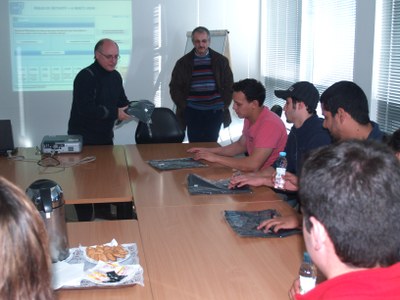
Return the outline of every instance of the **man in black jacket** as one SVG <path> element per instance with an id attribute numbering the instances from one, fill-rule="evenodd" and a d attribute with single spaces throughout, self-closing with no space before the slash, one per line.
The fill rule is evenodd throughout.
<path id="1" fill-rule="evenodd" d="M 123 87 L 121 75 L 115 70 L 119 57 L 119 49 L 117 44 L 113 41 L 109 39 L 102 39 L 96 45 L 94 50 L 95 62 L 78 73 L 74 81 L 73 100 L 68 127 L 68 134 L 78 134 L 83 136 L 83 145 L 113 145 L 113 128 L 116 120 L 126 120 L 131 117 L 124 112 L 129 103 Z"/>
<path id="2" fill-rule="evenodd" d="M 129 102 L 125 93 L 122 82 L 122 77 L 115 68 L 119 58 L 119 47 L 115 42 L 109 39 L 102 39 L 95 44 L 94 53 L 95 59 L 94 63 L 80 71 L 77 75 L 74 81 L 73 100 L 68 127 L 68 134 L 73 135 L 78 134 L 82 136 L 84 145 L 112 145 L 114 135 L 113 128 L 116 120 L 129 120 L 131 117 L 123 111 L 128 107 Z M 93 219 L 93 205 L 89 204 L 74 205 L 80 221 L 85 221 Z M 118 217 L 124 218 L 132 215 L 132 204 L 121 203 L 117 205 Z M 97 204 L 95 207 L 97 213 L 105 214 L 109 215 L 110 204 Z"/>

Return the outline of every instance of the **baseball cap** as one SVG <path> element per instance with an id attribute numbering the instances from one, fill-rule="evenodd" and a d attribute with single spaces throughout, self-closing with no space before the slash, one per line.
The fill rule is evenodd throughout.
<path id="1" fill-rule="evenodd" d="M 281 98 L 285 100 L 289 97 L 294 97 L 298 100 L 305 103 L 310 109 L 315 110 L 318 104 L 319 100 L 319 96 L 320 96 L 318 91 L 312 83 L 305 81 L 301 81 L 294 84 L 286 90 L 275 90 L 274 93 L 276 97 Z"/>

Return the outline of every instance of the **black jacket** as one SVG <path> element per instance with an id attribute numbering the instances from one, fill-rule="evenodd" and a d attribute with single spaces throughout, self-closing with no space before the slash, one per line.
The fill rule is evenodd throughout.
<path id="1" fill-rule="evenodd" d="M 324 129 L 322 125 L 323 120 L 316 115 L 313 115 L 307 119 L 300 128 L 292 127 L 288 137 L 287 143 L 285 149 L 286 154 L 287 152 L 287 158 L 288 162 L 287 171 L 299 175 L 301 168 L 303 162 L 310 151 L 329 144 L 331 143 L 331 137 L 328 130 Z"/>
<path id="2" fill-rule="evenodd" d="M 123 87 L 121 75 L 116 70 L 109 72 L 103 68 L 95 61 L 92 65 L 80 71 L 77 75 L 74 81 L 73 99 L 68 128 L 68 134 L 79 134 L 83 136 L 83 143 L 86 145 L 93 145 L 112 144 L 114 135 L 113 130 L 114 124 L 118 116 L 118 108 L 123 107 L 129 104 Z"/>

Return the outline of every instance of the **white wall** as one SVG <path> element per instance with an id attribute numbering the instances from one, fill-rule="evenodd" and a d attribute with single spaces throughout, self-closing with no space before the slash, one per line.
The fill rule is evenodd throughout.
<path id="1" fill-rule="evenodd" d="M 157 101 L 156 92 L 160 88 L 161 106 L 173 108 L 168 87 L 171 72 L 177 59 L 183 55 L 186 41 L 186 32 L 199 25 L 207 26 L 210 30 L 226 29 L 230 32 L 229 36 L 231 63 L 235 80 L 251 77 L 260 79 L 259 43 L 260 5 L 261 0 L 218 0 L 132 0 L 133 45 L 130 65 L 125 84 L 126 92 L 130 100 L 147 99 Z M 32 146 L 39 145 L 44 135 L 51 134 L 66 134 L 73 91 L 55 92 L 13 92 L 11 85 L 11 71 L 8 21 L 8 0 L 2 0 L 0 4 L 0 35 L 1 47 L 0 64 L 2 71 L 0 83 L 0 119 L 11 119 L 14 133 L 15 146 Z M 373 58 L 374 20 L 375 0 L 357 0 L 356 38 L 354 70 L 354 81 L 363 88 L 370 100 Z M 115 130 L 115 144 L 134 144 L 134 132 L 137 124 L 132 121 Z M 154 26 L 154 9 L 160 6 L 161 16 L 161 48 L 156 51 L 153 46 Z M 240 133 L 241 123 L 233 112 L 234 121 L 228 130 L 224 130 L 222 134 L 226 140 L 234 139 Z M 155 55 L 160 55 L 162 59 L 160 74 L 154 79 L 154 65 L 153 60 Z M 336 48 L 341 45 L 331 45 Z"/>
<path id="2" fill-rule="evenodd" d="M 238 0 L 223 0 L 219 1 L 207 0 L 163 0 L 159 1 L 151 0 L 132 0 L 133 44 L 131 62 L 125 84 L 126 94 L 130 100 L 145 99 L 154 100 L 160 83 L 161 87 L 161 105 L 173 108 L 168 86 L 172 69 L 177 59 L 183 55 L 186 41 L 186 32 L 199 25 L 207 26 L 210 30 L 219 29 L 226 29 L 230 32 L 229 37 L 231 62 L 235 80 L 250 77 L 259 78 L 259 0 L 242 1 Z M 8 22 L 0 27 L 0 35 L 2 54 L 0 58 L 3 73 L 0 82 L 0 119 L 12 119 L 14 138 L 16 146 L 34 146 L 39 145 L 44 135 L 66 134 L 69 115 L 72 98 L 72 91 L 54 92 L 24 92 L 18 93 L 12 91 L 11 82 L 11 67 L 9 59 L 9 44 L 8 13 L 7 0 L 0 2 L 0 14 L 1 22 Z M 135 122 L 130 122 L 115 130 L 115 144 L 127 144 L 134 143 Z M 159 6 L 161 10 L 161 33 L 162 47 L 156 52 L 153 48 L 153 37 L 155 29 L 153 25 L 153 17 L 154 9 Z M 162 56 L 162 67 L 155 86 L 153 72 L 154 66 L 153 57 L 157 54 Z"/>

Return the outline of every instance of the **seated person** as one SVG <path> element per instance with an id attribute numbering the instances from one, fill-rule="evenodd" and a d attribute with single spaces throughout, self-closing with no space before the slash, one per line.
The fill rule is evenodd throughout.
<path id="1" fill-rule="evenodd" d="M 362 89 L 356 83 L 349 81 L 339 81 L 327 88 L 322 94 L 320 99 L 322 111 L 324 118 L 323 126 L 328 129 L 332 137 L 336 141 L 341 141 L 353 139 L 366 140 L 373 140 L 382 141 L 384 136 L 383 132 L 380 129 L 378 124 L 370 120 L 369 113 L 369 103 L 366 95 Z"/>
<path id="2" fill-rule="evenodd" d="M 290 214 L 290 215 L 278 217 L 271 219 L 266 220 L 260 223 L 258 229 L 268 232 L 271 226 L 276 233 L 280 229 L 289 229 L 294 228 L 301 227 L 302 219 L 302 214 Z M 395 152 L 396 157 L 400 160 L 400 128 L 393 133 L 393 134 L 389 136 L 387 143 L 391 149 Z M 298 178 L 289 173 L 286 173 L 285 178 L 285 184 L 284 188 L 289 191 L 298 191 Z M 257 177 L 253 177 L 255 178 L 248 181 L 242 180 L 238 186 L 251 182 L 256 186 L 263 186 L 261 185 L 273 186 L 273 177 L 269 178 Z"/>
<path id="3" fill-rule="evenodd" d="M 238 141 L 224 147 L 206 148 L 195 147 L 188 150 L 188 152 L 193 153 L 195 160 L 203 159 L 212 162 L 227 166 L 240 171 L 253 172 L 266 168 L 272 165 L 279 156 L 279 152 L 283 151 L 287 138 L 286 129 L 282 121 L 278 116 L 263 105 L 266 97 L 265 87 L 258 81 L 254 79 L 245 79 L 233 84 L 233 108 L 238 116 L 245 119 L 242 134 Z M 236 156 L 247 152 L 248 156 Z"/>
<path id="4" fill-rule="evenodd" d="M 302 215 L 298 213 L 294 212 L 294 213 L 284 216 L 280 216 L 270 219 L 262 221 L 256 229 L 263 230 L 266 234 L 272 227 L 274 232 L 278 232 L 280 229 L 284 229 L 301 228 L 302 224 Z M 284 189 L 288 191 L 298 191 L 298 177 L 286 172 L 285 179 Z M 269 180 L 273 183 L 273 177 L 268 178 L 258 177 L 263 180 Z M 264 184 L 259 184 L 262 185 Z"/>
<path id="5" fill-rule="evenodd" d="M 302 81 L 294 84 L 286 90 L 276 90 L 274 95 L 285 100 L 284 112 L 288 123 L 293 123 L 285 148 L 286 156 L 288 164 L 286 169 L 290 174 L 295 175 L 299 173 L 303 161 L 307 154 L 312 150 L 331 143 L 331 138 L 328 131 L 322 127 L 323 120 L 316 115 L 316 110 L 319 100 L 319 92 L 312 83 L 306 81 Z M 270 187 L 274 187 L 274 181 L 269 179 L 275 174 L 275 170 L 272 166 L 254 174 L 251 174 L 233 177 L 231 181 L 231 186 L 236 186 L 249 185 L 256 186 L 265 185 Z M 297 206 L 297 197 L 296 193 L 281 193 L 282 197 L 289 202 L 290 205 Z"/>
<path id="6" fill-rule="evenodd" d="M 400 264 L 399 260 L 400 230 L 400 163 L 386 145 L 373 141 L 350 140 L 322 148 L 313 153 L 306 161 L 303 166 L 299 184 L 299 193 L 302 205 L 303 217 L 303 232 L 306 248 L 317 268 L 327 278 L 313 289 L 300 296 L 299 278 L 294 283 L 289 294 L 291 299 L 398 299 L 400 294 Z"/>
<path id="7" fill-rule="evenodd" d="M 364 140 L 374 140 L 381 141 L 383 138 L 383 133 L 381 132 L 377 123 L 370 121 L 368 101 L 366 96 L 362 89 L 354 83 L 349 81 L 340 81 L 327 88 L 321 95 L 320 100 L 324 117 L 323 127 L 327 129 L 335 140 L 340 141 L 353 139 Z M 262 185 L 273 186 L 273 182 L 274 174 L 270 175 L 263 179 L 257 178 L 251 174 L 243 178 L 233 178 L 230 186 L 242 186 L 247 184 L 257 186 Z M 298 187 L 296 175 L 286 172 L 284 189 L 288 191 L 297 191 Z M 289 226 L 299 225 L 300 215 L 293 215 L 285 218 L 285 223 L 281 224 L 282 228 L 292 228 Z M 267 230 L 277 222 L 283 221 L 278 218 L 268 221 L 262 222 L 260 226 Z"/>
<path id="8" fill-rule="evenodd" d="M 0 299 L 54 299 L 51 283 L 51 258 L 49 252 L 49 244 L 46 229 L 43 221 L 38 211 L 30 199 L 16 186 L 2 177 L 0 177 L 0 260 L 3 271 L 0 277 Z"/>
<path id="9" fill-rule="evenodd" d="M 395 152 L 396 157 L 400 160 L 400 129 L 398 129 L 391 135 L 390 136 L 388 142 L 389 147 Z"/>

